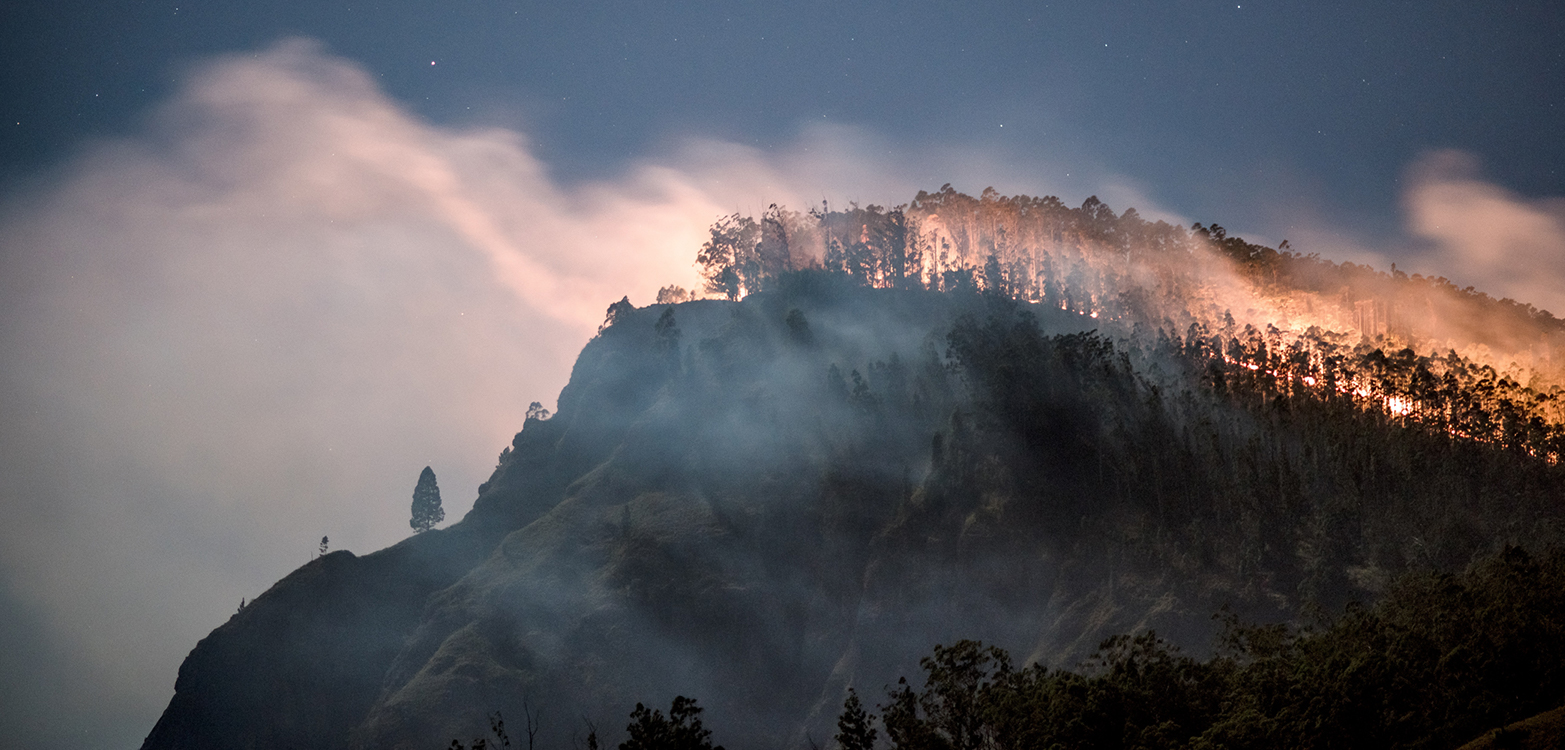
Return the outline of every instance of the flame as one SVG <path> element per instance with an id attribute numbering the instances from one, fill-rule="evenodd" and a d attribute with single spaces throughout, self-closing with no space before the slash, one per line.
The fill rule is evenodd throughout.
<path id="1" fill-rule="evenodd" d="M 1399 396 L 1392 396 L 1384 399 L 1385 406 L 1390 413 L 1399 416 L 1404 416 L 1413 412 L 1414 404 L 1410 399 Z"/>

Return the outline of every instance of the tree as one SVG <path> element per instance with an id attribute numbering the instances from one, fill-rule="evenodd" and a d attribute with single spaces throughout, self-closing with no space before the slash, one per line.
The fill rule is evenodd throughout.
<path id="1" fill-rule="evenodd" d="M 970 640 L 963 640 L 950 647 L 935 645 L 934 654 L 919 661 L 928 675 L 923 693 L 915 693 L 905 679 L 899 680 L 899 688 L 888 691 L 889 704 L 882 706 L 883 722 L 893 745 L 900 749 L 942 748 L 948 750 L 974 750 L 988 746 L 991 733 L 985 721 L 986 706 L 993 688 L 1012 674 L 1009 657 L 1005 651 Z"/>
<path id="2" fill-rule="evenodd" d="M 854 690 L 850 688 L 837 723 L 839 732 L 834 737 L 840 750 L 873 750 L 879 732 L 873 728 L 874 716 L 867 713 Z"/>
<path id="3" fill-rule="evenodd" d="M 887 287 L 903 288 L 909 271 L 908 237 L 908 227 L 906 215 L 900 207 L 887 212 L 883 221 L 876 228 L 875 239 L 883 260 L 881 264 L 885 277 L 884 282 Z"/>
<path id="4" fill-rule="evenodd" d="M 659 289 L 656 299 L 656 304 L 679 304 L 694 299 L 694 296 L 682 287 L 677 285 L 668 285 Z"/>
<path id="5" fill-rule="evenodd" d="M 791 246 L 790 233 L 788 225 L 796 220 L 796 215 L 781 208 L 774 202 L 763 215 L 760 227 L 760 240 L 756 248 L 761 277 L 750 291 L 759 291 L 762 284 L 794 269 Z"/>
<path id="6" fill-rule="evenodd" d="M 605 321 L 598 327 L 598 333 L 600 334 L 622 320 L 626 319 L 635 312 L 635 308 L 627 296 L 607 307 Z"/>
<path id="7" fill-rule="evenodd" d="M 677 368 L 678 359 L 680 350 L 680 331 L 676 322 L 673 307 L 667 307 L 663 312 L 654 326 L 656 348 L 669 364 Z"/>
<path id="8" fill-rule="evenodd" d="M 760 239 L 760 227 L 753 219 L 736 214 L 721 218 L 709 228 L 710 239 L 700 247 L 697 257 L 707 292 L 721 294 L 730 300 L 736 300 L 744 293 L 756 290 L 760 269 L 757 247 Z"/>
<path id="9" fill-rule="evenodd" d="M 792 308 L 788 313 L 785 319 L 785 323 L 788 329 L 790 340 L 799 345 L 808 346 L 814 342 L 813 335 L 808 322 L 803 312 L 797 308 Z"/>
<path id="10" fill-rule="evenodd" d="M 448 750 L 494 750 L 511 747 L 510 739 L 505 731 L 503 718 L 498 711 L 488 716 L 493 740 L 486 738 L 475 738 L 470 745 L 464 745 L 458 740 L 453 739 Z M 531 715 L 529 712 L 528 730 L 529 750 L 533 747 L 533 740 L 536 732 Z"/>
<path id="11" fill-rule="evenodd" d="M 416 532 L 423 532 L 431 529 L 443 520 L 445 516 L 435 475 L 431 468 L 426 465 L 419 478 L 413 496 L 410 525 Z"/>
<path id="12" fill-rule="evenodd" d="M 630 738 L 619 745 L 619 750 L 725 750 L 722 746 L 713 746 L 711 742 L 711 731 L 703 728 L 699 715 L 703 710 L 694 699 L 676 696 L 673 700 L 669 714 L 666 718 L 661 711 L 647 708 L 639 702 L 631 715 L 632 720 L 627 727 Z"/>

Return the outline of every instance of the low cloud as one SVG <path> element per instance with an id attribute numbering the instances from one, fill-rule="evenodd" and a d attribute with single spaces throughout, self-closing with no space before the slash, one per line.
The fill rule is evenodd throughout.
<path id="1" fill-rule="evenodd" d="M 1459 151 L 1441 151 L 1424 156 L 1410 171 L 1412 185 L 1405 197 L 1409 233 L 1430 244 L 1430 250 L 1418 263 L 1464 287 L 1470 285 L 1489 294 L 1531 303 L 1560 316 L 1565 314 L 1565 198 L 1528 199 L 1480 178 L 1477 159 Z"/>
<path id="2" fill-rule="evenodd" d="M 0 206 L 0 485 L 0 620 L 13 648 L 0 664 L 0 724 L 18 728 L 21 743 L 119 747 L 139 742 L 171 694 L 176 668 L 189 649 L 236 607 L 309 558 L 324 535 L 334 548 L 368 553 L 404 537 L 414 481 L 426 463 L 438 472 L 449 519 L 460 518 L 534 399 L 551 407 L 574 358 L 614 299 L 648 304 L 663 284 L 698 285 L 692 258 L 715 217 L 735 211 L 757 214 L 773 201 L 801 209 L 823 200 L 897 203 L 948 180 L 976 192 L 984 175 L 1005 191 L 1050 192 L 1012 165 L 958 149 L 912 158 L 866 130 L 812 125 L 776 154 L 712 140 L 678 141 L 661 160 L 638 163 L 613 180 L 564 187 L 531 153 L 524 135 L 506 129 L 450 129 L 418 120 L 381 93 L 364 70 L 299 39 L 262 51 L 209 60 L 131 137 L 98 143 Z"/>
<path id="3" fill-rule="evenodd" d="M 261 52 L 216 59 L 200 66 L 136 136 L 95 144 L 0 207 L 0 508 L 0 632 L 13 646 L 0 664 L 0 720 L 21 744 L 121 747 L 140 742 L 171 694 L 176 668 L 189 649 L 239 605 L 309 558 L 324 535 L 334 548 L 366 553 L 405 537 L 412 488 L 423 465 L 435 467 L 451 521 L 462 516 L 532 401 L 551 403 L 608 304 L 624 295 L 645 305 L 662 285 L 697 286 L 692 258 L 715 217 L 735 211 L 758 213 L 773 201 L 801 209 L 823 200 L 897 203 L 948 180 L 973 193 L 992 183 L 1004 192 L 1057 193 L 1010 163 L 961 149 L 912 156 L 858 128 L 813 125 L 777 154 L 717 141 L 681 141 L 661 160 L 635 164 L 613 180 L 564 187 L 530 152 L 524 135 L 505 129 L 450 129 L 420 121 L 386 97 L 361 68 L 295 39 Z"/>
<path id="4" fill-rule="evenodd" d="M 451 130 L 418 121 L 383 95 L 362 70 L 303 41 L 288 41 L 258 54 L 222 58 L 201 66 L 137 136 L 96 145 L 0 208 L 0 467 L 6 523 L 0 526 L 0 614 L 14 647 L 6 659 L 0 724 L 24 728 L 20 742 L 68 739 L 80 747 L 138 743 L 171 693 L 176 668 L 187 651 L 239 604 L 309 558 L 324 534 L 335 548 L 369 552 L 405 536 L 413 483 L 426 463 L 439 474 L 450 519 L 461 517 L 533 399 L 551 406 L 578 350 L 620 295 L 646 305 L 664 283 L 695 287 L 694 253 L 715 216 L 776 201 L 815 199 L 794 186 L 810 182 L 750 149 L 690 142 L 678 156 L 693 167 L 639 164 L 614 181 L 562 188 L 530 153 L 522 134 L 498 129 Z M 844 132 L 807 133 L 799 149 L 828 149 Z"/>

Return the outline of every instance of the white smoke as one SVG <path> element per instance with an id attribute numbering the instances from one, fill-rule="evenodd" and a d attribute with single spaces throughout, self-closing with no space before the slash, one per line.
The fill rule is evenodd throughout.
<path id="1" fill-rule="evenodd" d="M 0 663 L 0 722 L 24 743 L 122 746 L 140 741 L 170 696 L 177 666 L 191 647 L 238 606 L 313 555 L 322 535 L 336 548 L 368 553 L 406 536 L 412 488 L 423 465 L 435 467 L 450 521 L 461 518 L 533 399 L 551 406 L 576 354 L 615 299 L 649 304 L 661 285 L 698 286 L 693 257 L 713 219 L 736 210 L 758 215 L 772 201 L 803 209 L 823 200 L 905 201 L 937 174 L 950 181 L 984 173 L 1011 190 L 1048 190 L 989 160 L 956 150 L 887 167 L 890 147 L 862 129 L 809 127 L 786 152 L 770 154 L 719 141 L 686 141 L 660 163 L 641 163 L 611 181 L 562 187 L 514 130 L 437 128 L 414 117 L 382 94 L 364 71 L 305 40 L 204 63 L 135 136 L 97 144 L 0 207 L 0 503 L 0 632 L 18 644 Z"/>
<path id="2" fill-rule="evenodd" d="M 645 165 L 613 184 L 560 189 L 512 131 L 451 131 L 420 123 L 384 97 L 362 71 L 303 42 L 287 42 L 259 55 L 221 59 L 203 68 L 138 138 L 98 145 L 36 193 L 10 202 L 3 215 L 3 389 L 0 569 L 9 607 L 51 636 L 53 653 L 74 655 L 68 666 L 41 652 L 19 658 L 19 667 L 55 677 L 60 694 L 22 696 L 55 712 L 46 731 L 75 733 L 114 706 L 143 725 L 90 730 L 111 745 L 137 741 L 166 701 L 182 655 L 240 603 L 309 558 L 323 534 L 336 547 L 368 552 L 406 536 L 411 487 L 426 463 L 439 473 L 450 518 L 459 518 L 533 399 L 550 403 L 608 303 L 626 294 L 645 305 L 661 284 L 696 285 L 692 257 L 708 223 L 743 200 L 788 193 L 754 153 L 728 153 L 735 180 Z M 22 721 L 28 707 L 13 703 L 7 718 Z"/>
<path id="3" fill-rule="evenodd" d="M 1412 169 L 1412 185 L 1405 198 L 1410 233 L 1431 243 L 1434 251 L 1420 264 L 1464 287 L 1470 285 L 1488 294 L 1531 303 L 1558 316 L 1565 315 L 1565 199 L 1553 198 L 1530 200 L 1479 178 L 1477 158 L 1459 151 L 1441 151 L 1425 155 Z"/>

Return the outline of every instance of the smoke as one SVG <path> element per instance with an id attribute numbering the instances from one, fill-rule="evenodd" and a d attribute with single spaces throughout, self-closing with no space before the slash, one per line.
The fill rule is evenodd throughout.
<path id="1" fill-rule="evenodd" d="M 696 287 L 693 254 L 716 215 L 801 198 L 799 173 L 783 173 L 756 151 L 717 143 L 686 143 L 678 156 L 689 168 L 641 164 L 611 183 L 561 187 L 513 131 L 436 128 L 412 118 L 380 93 L 362 70 L 301 40 L 203 64 L 137 136 L 95 146 L 0 209 L 0 463 L 6 521 L 0 528 L 0 615 L 10 640 L 0 721 L 22 739 L 119 746 L 139 742 L 167 700 L 183 654 L 239 605 L 309 558 L 325 535 L 333 548 L 369 552 L 405 537 L 412 487 L 423 465 L 435 467 L 451 520 L 461 517 L 532 400 L 550 403 L 608 303 L 625 295 L 645 305 L 663 284 Z M 856 145 L 840 133 L 816 132 L 800 142 L 834 160 Z M 849 184 L 868 189 L 885 174 L 861 169 Z"/>
<path id="2" fill-rule="evenodd" d="M 126 746 L 140 741 L 168 700 L 179 661 L 236 607 L 312 556 L 324 535 L 333 549 L 371 552 L 405 536 L 412 489 L 425 464 L 438 474 L 449 520 L 462 516 L 532 401 L 550 402 L 612 300 L 649 304 L 662 285 L 698 286 L 692 259 L 714 217 L 736 211 L 757 215 L 773 202 L 801 209 L 821 201 L 897 202 L 948 180 L 972 192 L 990 183 L 1008 193 L 1059 194 L 1015 161 L 960 148 L 911 155 L 858 128 L 813 126 L 776 154 L 711 140 L 680 141 L 661 160 L 639 163 L 611 181 L 566 186 L 531 154 L 524 135 L 504 129 L 452 129 L 421 122 L 383 95 L 363 69 L 294 39 L 258 53 L 220 58 L 201 65 L 137 135 L 93 146 L 0 207 L 0 508 L 0 634 L 13 646 L 0 657 L 0 723 L 20 745 Z M 1418 233 L 1437 242 L 1444 262 L 1484 260 L 1498 288 L 1560 308 L 1558 277 L 1514 272 L 1561 247 L 1561 211 L 1445 171 L 1409 194 Z M 1113 205 L 1184 223 L 1140 199 L 1137 185 L 1108 176 L 1102 194 Z M 1483 222 L 1494 231 L 1474 234 L 1461 222 Z"/>
<path id="3" fill-rule="evenodd" d="M 21 744 L 129 745 L 140 741 L 170 696 L 177 666 L 191 647 L 237 607 L 313 555 L 324 535 L 332 548 L 367 553 L 407 536 L 412 487 L 423 465 L 437 471 L 449 520 L 461 518 L 534 399 L 551 407 L 575 356 L 615 299 L 647 305 L 662 285 L 698 286 L 693 257 L 715 217 L 737 211 L 758 215 L 773 201 L 793 207 L 905 199 L 940 182 L 986 179 L 1010 191 L 1051 192 L 1013 163 L 958 148 L 911 158 L 862 128 L 809 125 L 792 146 L 772 153 L 712 140 L 683 140 L 609 181 L 566 186 L 532 155 L 524 135 L 501 128 L 440 128 L 413 117 L 378 90 L 368 73 L 302 39 L 202 63 L 136 135 L 93 145 L 0 206 L 0 508 L 0 622 L 13 647 L 0 664 L 0 721 Z"/>
<path id="4" fill-rule="evenodd" d="M 1435 269 L 1461 269 L 1451 278 L 1460 286 L 1471 285 L 1484 292 L 1531 303 L 1557 315 L 1565 315 L 1565 198 L 1530 200 L 1480 179 L 1476 157 L 1449 149 L 1425 155 L 1410 171 L 1412 185 L 1405 198 L 1409 232 L 1433 245 L 1424 266 Z"/>

